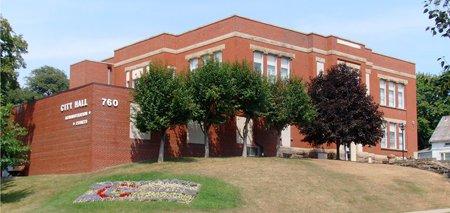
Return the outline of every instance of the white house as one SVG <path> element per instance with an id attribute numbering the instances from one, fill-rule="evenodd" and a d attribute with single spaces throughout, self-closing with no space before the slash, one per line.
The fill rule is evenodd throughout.
<path id="1" fill-rule="evenodd" d="M 450 161 L 450 116 L 445 116 L 441 118 L 441 119 L 432 136 L 429 141 L 432 147 L 424 150 L 417 151 L 417 157 L 420 159 L 429 158 L 433 158 L 437 160 L 446 160 Z"/>

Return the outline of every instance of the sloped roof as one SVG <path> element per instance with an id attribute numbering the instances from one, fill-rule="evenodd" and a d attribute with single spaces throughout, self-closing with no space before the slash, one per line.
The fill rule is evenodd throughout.
<path id="1" fill-rule="evenodd" d="M 440 121 L 432 135 L 429 141 L 430 143 L 435 142 L 450 142 L 450 115 L 448 116 L 443 116 Z"/>

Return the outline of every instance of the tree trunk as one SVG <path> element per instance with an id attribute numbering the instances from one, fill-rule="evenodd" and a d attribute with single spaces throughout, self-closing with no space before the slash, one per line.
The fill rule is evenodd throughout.
<path id="1" fill-rule="evenodd" d="M 164 160 L 164 149 L 166 137 L 166 134 L 164 130 L 161 136 L 159 151 L 158 159 L 158 163 L 162 163 Z"/>
<path id="2" fill-rule="evenodd" d="M 276 155 L 277 157 L 281 157 L 280 149 L 281 145 L 281 139 L 282 141 L 281 134 L 281 130 L 277 130 L 277 141 L 278 139 L 276 149 Z"/>
<path id="3" fill-rule="evenodd" d="M 250 121 L 250 117 L 246 117 L 245 123 L 243 131 L 243 146 L 242 157 L 247 157 L 247 143 L 248 129 L 248 125 Z"/>
<path id="4" fill-rule="evenodd" d="M 205 149 L 205 156 L 203 157 L 208 158 L 209 156 L 209 125 L 205 126 L 204 127 L 204 133 Z"/>
<path id="5" fill-rule="evenodd" d="M 340 160 L 340 144 L 341 144 L 339 139 L 336 143 L 336 160 Z"/>

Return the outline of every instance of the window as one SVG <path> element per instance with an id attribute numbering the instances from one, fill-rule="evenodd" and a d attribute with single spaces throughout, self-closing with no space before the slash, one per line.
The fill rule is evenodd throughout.
<path id="1" fill-rule="evenodd" d="M 125 73 L 126 77 L 126 85 L 124 85 L 128 88 L 131 87 L 130 72 L 128 71 Z"/>
<path id="2" fill-rule="evenodd" d="M 280 76 L 282 80 L 284 80 L 289 79 L 290 75 L 290 59 L 288 58 L 283 58 L 281 59 L 281 63 Z"/>
<path id="3" fill-rule="evenodd" d="M 398 108 L 403 109 L 404 109 L 404 85 L 402 84 L 398 84 L 397 87 L 397 94 Z"/>
<path id="4" fill-rule="evenodd" d="M 204 66 L 210 59 L 210 55 L 206 54 L 202 56 L 202 61 Z"/>
<path id="5" fill-rule="evenodd" d="M 267 58 L 267 73 L 268 79 L 270 82 L 274 82 L 276 81 L 277 73 L 277 60 L 275 56 L 273 55 L 268 55 Z"/>
<path id="6" fill-rule="evenodd" d="M 448 146 L 450 146 L 450 143 L 446 143 L 443 145 L 447 147 Z"/>
<path id="7" fill-rule="evenodd" d="M 254 57 L 253 62 L 253 67 L 255 71 L 262 75 L 263 73 L 263 54 L 260 52 L 255 52 L 253 53 Z"/>
<path id="8" fill-rule="evenodd" d="M 190 63 L 190 71 L 192 71 L 198 68 L 198 58 L 194 58 L 189 61 Z"/>
<path id="9" fill-rule="evenodd" d="M 244 127 L 245 125 L 245 123 L 246 117 L 236 116 L 236 128 L 237 126 L 236 133 L 236 142 L 242 144 L 243 142 L 243 138 L 242 140 Z M 249 129 L 247 137 L 247 146 L 251 146 L 253 143 L 253 122 L 251 119 L 250 122 L 248 124 L 248 129 Z"/>
<path id="10" fill-rule="evenodd" d="M 389 103 L 389 107 L 395 107 L 395 83 L 393 82 L 389 82 L 389 91 L 388 95 Z"/>
<path id="11" fill-rule="evenodd" d="M 133 139 L 144 139 L 149 140 L 150 138 L 150 132 L 144 133 L 140 132 L 138 128 L 136 127 L 135 123 L 135 119 L 136 113 L 140 110 L 139 105 L 135 104 L 136 103 L 131 103 L 130 106 L 130 128 L 129 137 Z"/>
<path id="12" fill-rule="evenodd" d="M 387 123 L 385 122 L 383 122 L 382 126 L 383 136 L 381 140 L 381 148 L 387 148 Z"/>
<path id="13" fill-rule="evenodd" d="M 199 123 L 198 122 L 190 121 L 187 126 L 187 143 L 200 144 L 205 144 L 205 138 L 203 132 Z"/>
<path id="14" fill-rule="evenodd" d="M 390 123 L 389 130 L 389 148 L 393 149 L 397 149 L 397 135 L 396 137 L 397 124 L 393 123 Z"/>
<path id="15" fill-rule="evenodd" d="M 404 142 L 404 132 L 405 130 L 402 131 L 399 127 L 398 132 L 398 143 L 399 149 L 405 150 L 403 149 L 405 149 Z"/>
<path id="16" fill-rule="evenodd" d="M 128 71 L 125 73 L 126 77 L 126 84 L 125 86 L 129 88 L 135 88 L 137 81 L 142 75 L 144 71 L 144 68 L 139 68 L 134 70 Z"/>
<path id="17" fill-rule="evenodd" d="M 216 53 L 215 51 L 213 55 L 214 61 L 218 62 L 222 62 L 222 52 L 221 51 L 217 51 Z"/>
<path id="18" fill-rule="evenodd" d="M 324 73 L 324 71 L 325 63 L 321 61 L 317 61 L 316 64 L 316 68 L 317 76 Z"/>
<path id="19" fill-rule="evenodd" d="M 366 86 L 367 94 L 370 95 L 370 74 L 368 73 L 366 73 L 365 78 L 366 78 L 365 81 Z"/>
<path id="20" fill-rule="evenodd" d="M 386 106 L 386 81 L 382 79 L 380 79 L 380 105 L 385 106 Z"/>

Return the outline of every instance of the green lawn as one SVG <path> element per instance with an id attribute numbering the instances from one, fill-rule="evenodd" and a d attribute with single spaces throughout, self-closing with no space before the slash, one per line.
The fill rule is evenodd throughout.
<path id="1" fill-rule="evenodd" d="M 1 212 L 152 212 L 189 212 L 220 211 L 243 212 L 394 212 L 400 212 L 438 208 L 450 208 L 450 202 L 450 181 L 441 175 L 417 169 L 381 164 L 367 164 L 329 160 L 308 160 L 269 158 L 236 158 L 187 158 L 177 161 L 169 161 L 161 164 L 153 163 L 141 163 L 129 164 L 91 173 L 68 175 L 45 175 L 16 178 L 2 184 L 1 199 Z M 75 198 L 87 191 L 92 184 L 100 181 L 165 179 L 174 178 L 188 180 L 202 184 L 199 194 L 190 205 L 167 202 L 143 202 L 115 201 L 73 204 Z"/>

